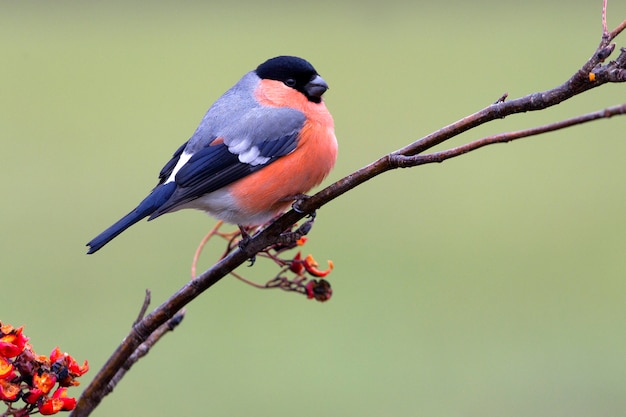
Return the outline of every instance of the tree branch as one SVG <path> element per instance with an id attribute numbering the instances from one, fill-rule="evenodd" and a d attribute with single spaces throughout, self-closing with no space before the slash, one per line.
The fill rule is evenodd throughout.
<path id="1" fill-rule="evenodd" d="M 154 340 L 154 336 L 161 334 L 162 326 L 167 326 L 183 307 L 226 275 L 264 249 L 280 240 L 281 233 L 303 218 L 341 195 L 374 177 L 390 170 L 442 161 L 459 156 L 491 144 L 507 142 L 626 113 L 626 104 L 617 106 L 543 126 L 515 132 L 509 132 L 483 138 L 445 151 L 423 154 L 427 150 L 453 137 L 485 123 L 519 113 L 542 110 L 560 103 L 586 91 L 606 84 L 626 81 L 626 50 L 622 48 L 618 57 L 607 64 L 602 64 L 614 51 L 615 45 L 610 42 L 626 28 L 626 20 L 609 33 L 606 23 L 606 4 L 605 0 L 602 14 L 603 30 L 601 42 L 588 61 L 564 83 L 552 89 L 508 101 L 506 93 L 497 101 L 479 111 L 438 130 L 406 146 L 379 159 L 330 185 L 316 194 L 298 203 L 298 211 L 292 210 L 284 214 L 250 239 L 248 244 L 230 253 L 203 273 L 190 281 L 156 309 L 133 325 L 130 332 L 83 393 L 72 416 L 81 417 L 89 415 L 122 376 L 125 369 L 137 360 L 147 340 Z"/>
<path id="2" fill-rule="evenodd" d="M 409 156 L 392 154 L 388 156 L 391 159 L 390 164 L 402 168 L 412 167 L 432 163 L 438 163 L 464 154 L 478 149 L 485 146 L 500 143 L 506 143 L 515 140 L 527 137 L 534 136 L 593 121 L 604 118 L 609 118 L 614 116 L 626 114 L 626 104 L 622 104 L 572 118 L 542 126 L 512 132 L 508 132 L 482 138 L 460 146 L 442 151 L 428 154 Z"/>
<path id="3" fill-rule="evenodd" d="M 186 313 L 184 308 L 179 311 L 170 319 L 156 329 L 144 342 L 140 344 L 125 362 L 122 367 L 119 368 L 113 377 L 108 383 L 103 391 L 103 397 L 109 394 L 121 380 L 134 364 L 140 359 L 149 353 L 150 349 L 167 333 L 174 330 L 182 321 Z"/>

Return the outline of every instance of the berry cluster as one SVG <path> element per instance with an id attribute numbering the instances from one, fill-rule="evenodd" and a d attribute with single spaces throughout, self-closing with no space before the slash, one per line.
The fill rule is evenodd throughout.
<path id="1" fill-rule="evenodd" d="M 81 366 L 68 354 L 62 352 L 57 346 L 49 356 L 36 354 L 28 342 L 29 338 L 23 334 L 23 327 L 16 328 L 8 324 L 0 324 L 0 399 L 7 405 L 7 409 L 1 416 L 21 417 L 33 414 L 38 412 L 43 415 L 50 415 L 62 411 L 72 411 L 76 405 L 76 399 L 67 395 L 67 388 L 80 384 L 76 379 L 88 371 L 89 367 L 86 360 Z"/>

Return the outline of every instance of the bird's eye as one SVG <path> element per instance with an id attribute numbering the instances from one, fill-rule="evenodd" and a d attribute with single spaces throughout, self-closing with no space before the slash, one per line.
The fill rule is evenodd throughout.
<path id="1" fill-rule="evenodd" d="M 294 87 L 296 84 L 296 80 L 292 78 L 290 78 L 284 81 L 284 83 L 289 87 Z"/>

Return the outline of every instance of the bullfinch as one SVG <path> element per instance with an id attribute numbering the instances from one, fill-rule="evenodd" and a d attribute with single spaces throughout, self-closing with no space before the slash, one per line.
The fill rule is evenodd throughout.
<path id="1" fill-rule="evenodd" d="M 88 243 L 88 254 L 94 253 L 129 227 L 146 217 L 151 220 L 170 212 L 188 208 L 203 210 L 218 219 L 243 227 L 263 224 L 287 210 L 294 200 L 322 182 L 333 167 L 337 157 L 337 143 L 334 131 L 334 122 L 321 97 L 329 86 L 308 61 L 294 56 L 279 56 L 268 60 L 246 74 L 211 106 L 190 139 L 180 147 L 160 171 L 158 184 L 137 207 Z"/>

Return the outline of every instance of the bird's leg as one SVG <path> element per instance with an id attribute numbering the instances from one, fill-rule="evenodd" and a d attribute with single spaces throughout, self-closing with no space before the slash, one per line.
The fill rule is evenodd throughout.
<path id="1" fill-rule="evenodd" d="M 283 250 L 290 249 L 302 243 L 299 242 L 303 237 L 309 233 L 314 223 L 315 218 L 316 214 L 314 212 L 308 215 L 309 218 L 303 223 L 295 230 L 291 231 L 292 230 L 286 231 L 280 234 L 280 238 L 275 247 L 275 249 L 279 250 Z"/>
<path id="2" fill-rule="evenodd" d="M 307 235 L 310 231 L 311 230 L 315 220 L 316 216 L 316 211 L 312 211 L 314 212 L 308 214 L 307 216 L 307 220 L 296 230 L 296 233 L 300 233 L 303 235 Z"/>
<path id="3" fill-rule="evenodd" d="M 311 212 L 307 213 L 307 220 L 297 229 L 295 233 L 301 233 L 304 237 L 304 235 L 308 234 L 312 227 L 316 217 L 316 211 Z M 299 204 L 303 201 L 310 198 L 310 196 L 303 194 L 298 194 L 295 200 L 292 205 L 293 210 L 301 214 L 306 213 L 300 209 Z"/>
<path id="4" fill-rule="evenodd" d="M 240 231 L 242 237 L 238 244 L 238 245 L 241 251 L 242 250 L 247 246 L 251 239 L 251 237 L 244 225 L 238 225 L 238 227 Z M 250 264 L 248 265 L 249 267 L 253 266 L 256 260 L 256 255 L 253 255 L 249 260 Z"/>
<path id="5" fill-rule="evenodd" d="M 306 213 L 304 211 L 300 209 L 300 203 L 305 200 L 311 197 L 305 194 L 298 194 L 294 196 L 293 197 L 292 209 L 298 213 L 302 214 Z M 307 214 L 309 216 L 313 216 L 314 218 L 314 214 L 308 213 Z"/>

